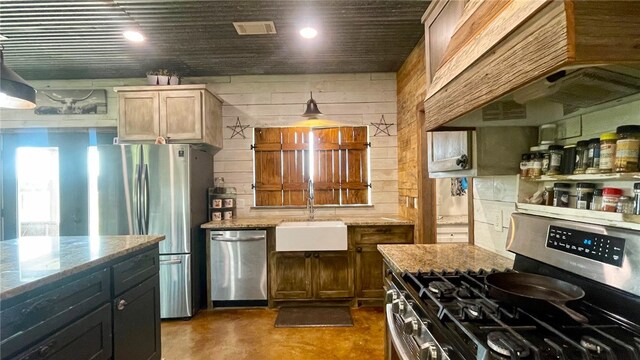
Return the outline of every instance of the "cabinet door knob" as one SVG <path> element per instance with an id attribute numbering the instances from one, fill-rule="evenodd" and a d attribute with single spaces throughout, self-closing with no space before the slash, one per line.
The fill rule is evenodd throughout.
<path id="1" fill-rule="evenodd" d="M 314 258 L 318 258 L 319 257 L 319 253 L 315 253 L 313 254 Z"/>
<path id="2" fill-rule="evenodd" d="M 305 252 L 304 257 L 306 258 L 310 258 L 312 254 L 308 252 Z"/>
<path id="3" fill-rule="evenodd" d="M 123 299 L 122 299 L 118 302 L 117 307 L 117 309 L 120 311 L 124 310 L 125 307 L 128 303 Z"/>
<path id="4" fill-rule="evenodd" d="M 362 252 L 362 247 L 357 247 L 356 250 L 358 252 Z"/>
<path id="5" fill-rule="evenodd" d="M 467 155 L 466 154 L 462 154 L 456 161 L 456 166 L 457 164 L 460 168 L 465 169 L 468 167 L 469 159 Z"/>

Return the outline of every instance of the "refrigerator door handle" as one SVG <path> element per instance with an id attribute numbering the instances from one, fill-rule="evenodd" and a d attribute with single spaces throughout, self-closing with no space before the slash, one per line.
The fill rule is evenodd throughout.
<path id="1" fill-rule="evenodd" d="M 182 264 L 182 260 L 180 259 L 174 259 L 170 260 L 161 260 L 159 261 L 159 265 L 171 265 Z"/>
<path id="2" fill-rule="evenodd" d="M 136 167 L 136 173 L 134 181 L 134 191 L 135 213 L 135 222 L 136 226 L 135 233 L 138 235 L 143 234 L 142 230 L 141 217 L 141 184 L 140 180 L 141 176 L 141 165 L 137 164 Z"/>
<path id="3" fill-rule="evenodd" d="M 142 196 L 142 207 L 143 215 L 141 220 L 143 225 L 143 234 L 148 236 L 149 224 L 149 175 L 148 166 L 146 163 L 144 166 L 144 170 L 142 178 L 141 186 L 143 187 Z"/>

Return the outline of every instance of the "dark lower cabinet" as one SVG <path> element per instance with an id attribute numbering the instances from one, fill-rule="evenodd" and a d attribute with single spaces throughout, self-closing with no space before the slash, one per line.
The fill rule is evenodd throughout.
<path id="1" fill-rule="evenodd" d="M 363 244 L 356 247 L 355 257 L 356 281 L 356 285 L 355 294 L 357 298 L 383 298 L 385 293 L 383 287 L 383 257 L 377 249 L 377 244 Z"/>
<path id="2" fill-rule="evenodd" d="M 115 298 L 113 302 L 114 327 L 114 358 L 118 360 L 141 360 L 160 359 L 161 350 L 160 345 L 160 313 L 159 290 L 159 274 L 152 277 Z"/>
<path id="3" fill-rule="evenodd" d="M 12 298 L 5 299 L 0 302 L 0 360 L 108 360 L 144 360 L 161 359 L 159 278 L 158 267 L 159 256 L 157 244 L 144 250 L 122 256 L 108 263 L 88 269 L 83 273 L 76 274 Z"/>
<path id="4" fill-rule="evenodd" d="M 311 274 L 311 253 L 307 252 L 276 252 L 274 251 L 270 253 L 271 295 L 272 299 L 307 299 L 312 297 Z"/>
<path id="5" fill-rule="evenodd" d="M 353 297 L 354 293 L 354 281 L 352 259 L 351 254 L 347 251 L 328 251 L 324 252 L 316 252 L 313 254 L 314 260 L 314 270 L 315 280 L 314 284 L 316 297 L 320 299 L 343 298 Z"/>

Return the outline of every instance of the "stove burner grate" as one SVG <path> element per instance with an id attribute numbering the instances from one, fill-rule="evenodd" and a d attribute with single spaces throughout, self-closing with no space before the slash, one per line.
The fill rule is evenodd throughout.
<path id="1" fill-rule="evenodd" d="M 512 357 L 513 354 L 520 358 L 524 358 L 528 356 L 530 352 L 526 345 L 520 340 L 510 333 L 501 331 L 496 331 L 488 333 L 487 337 L 487 344 L 492 350 L 501 355 L 508 357 Z"/>

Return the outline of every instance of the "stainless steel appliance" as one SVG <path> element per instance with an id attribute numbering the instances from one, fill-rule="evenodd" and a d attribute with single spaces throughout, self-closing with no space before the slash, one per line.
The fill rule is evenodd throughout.
<path id="1" fill-rule="evenodd" d="M 210 231 L 210 240 L 211 298 L 214 306 L 267 306 L 267 267 L 266 230 L 243 230 L 241 231 Z"/>
<path id="2" fill-rule="evenodd" d="M 213 183 L 213 167 L 211 155 L 186 144 L 158 145 L 110 145 L 97 147 L 99 165 L 97 198 L 91 200 L 90 213 L 98 219 L 98 235 L 163 234 L 166 238 L 160 244 L 160 276 L 161 318 L 176 318 L 191 317 L 200 307 L 206 294 L 200 290 L 206 288 L 204 234 L 199 225 L 207 221 L 207 188 Z"/>
<path id="3" fill-rule="evenodd" d="M 387 328 L 387 359 L 483 359 L 519 359 L 530 360 L 563 359 L 567 360 L 582 359 L 640 359 L 640 253 L 640 235 L 638 231 L 515 213 L 512 217 L 506 248 L 516 254 L 513 269 L 437 271 L 430 270 L 413 273 L 387 273 L 385 283 L 388 288 L 385 307 Z M 549 302 L 532 298 L 530 303 L 520 298 L 516 301 L 502 297 L 498 301 L 485 281 L 488 274 L 498 274 L 505 278 L 526 277 L 510 275 L 535 274 L 532 278 L 559 280 L 584 290 L 584 297 L 565 303 L 569 308 L 587 319 L 571 317 L 566 311 Z"/>

